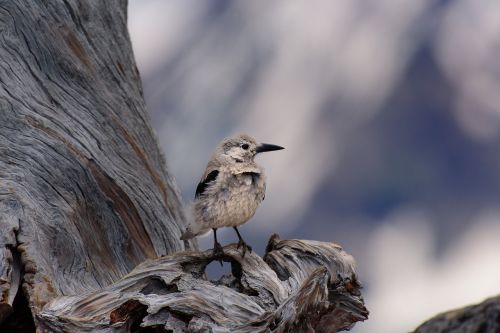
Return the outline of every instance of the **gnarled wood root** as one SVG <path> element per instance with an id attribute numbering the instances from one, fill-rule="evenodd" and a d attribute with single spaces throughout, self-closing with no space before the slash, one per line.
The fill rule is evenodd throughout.
<path id="1" fill-rule="evenodd" d="M 218 281 L 206 280 L 205 268 L 213 259 L 211 249 L 204 252 L 183 252 L 145 262 L 117 282 L 101 290 L 89 294 L 58 298 L 47 304 L 36 320 L 49 331 L 102 332 L 137 332 L 146 327 L 155 328 L 155 332 L 333 332 L 351 328 L 355 322 L 367 319 L 368 312 L 364 305 L 356 275 L 354 259 L 334 243 L 298 240 L 280 240 L 276 234 L 270 240 L 263 259 L 253 252 L 247 253 L 243 259 L 235 244 L 225 246 L 223 261 L 231 263 L 232 274 L 222 276 Z"/>

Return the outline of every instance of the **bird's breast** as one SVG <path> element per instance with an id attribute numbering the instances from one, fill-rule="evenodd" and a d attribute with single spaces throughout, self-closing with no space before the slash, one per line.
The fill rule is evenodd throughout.
<path id="1" fill-rule="evenodd" d="M 258 206 L 264 197 L 265 191 L 265 179 L 263 175 L 255 172 L 244 172 L 239 174 L 226 174 L 219 178 L 217 183 L 213 184 L 207 194 L 195 203 L 195 212 L 204 222 L 209 224 L 213 227 L 232 226 L 237 226 L 243 224 L 254 215 Z"/>

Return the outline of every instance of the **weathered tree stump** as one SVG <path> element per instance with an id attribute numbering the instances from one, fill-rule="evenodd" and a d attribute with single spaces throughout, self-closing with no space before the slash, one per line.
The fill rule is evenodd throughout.
<path id="1" fill-rule="evenodd" d="M 242 259 L 233 247 L 228 247 L 226 260 L 232 263 L 234 275 L 215 283 L 205 280 L 203 271 L 210 259 L 210 253 L 178 252 L 197 249 L 196 242 L 181 242 L 179 238 L 185 222 L 181 200 L 174 181 L 168 172 L 145 110 L 141 84 L 127 32 L 125 0 L 94 1 L 60 0 L 48 1 L 38 0 L 0 1 L 0 332 L 21 332 L 136 331 L 144 327 L 160 327 L 164 330 L 203 331 L 205 326 L 222 331 L 278 331 L 315 330 L 328 332 L 349 327 L 356 321 L 367 317 L 360 297 L 352 259 L 335 245 L 308 241 L 280 241 L 273 239 L 264 260 L 252 253 Z"/>

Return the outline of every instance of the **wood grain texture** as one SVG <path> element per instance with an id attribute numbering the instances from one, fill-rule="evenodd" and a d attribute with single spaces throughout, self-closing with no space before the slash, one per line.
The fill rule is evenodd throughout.
<path id="1" fill-rule="evenodd" d="M 145 262 L 119 281 L 101 290 L 78 296 L 59 298 L 49 303 L 38 318 L 43 327 L 54 332 L 132 332 L 147 328 L 161 332 L 335 332 L 352 327 L 355 322 L 366 319 L 368 314 L 359 292 L 360 287 L 356 278 L 354 259 L 335 244 L 310 241 L 288 240 L 282 241 L 276 236 L 272 236 L 264 260 L 252 252 L 243 257 L 235 244 L 224 247 L 225 256 L 223 260 L 231 263 L 232 274 L 224 275 L 217 281 L 206 280 L 204 269 L 213 259 L 211 250 L 204 252 L 183 252 Z"/>
<path id="2" fill-rule="evenodd" d="M 22 0 L 18 1 L 0 1 L 0 322 L 7 316 L 21 282 L 35 316 L 53 298 L 64 295 L 73 295 L 107 286 L 122 277 L 144 260 L 197 246 L 194 242 L 180 243 L 179 238 L 185 221 L 180 198 L 174 182 L 169 175 L 146 112 L 140 79 L 134 60 L 126 25 L 126 0 L 80 1 L 73 0 L 35 1 Z"/>

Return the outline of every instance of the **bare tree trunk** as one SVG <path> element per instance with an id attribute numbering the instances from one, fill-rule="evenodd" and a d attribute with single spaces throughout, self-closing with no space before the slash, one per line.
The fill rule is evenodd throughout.
<path id="1" fill-rule="evenodd" d="M 0 290 L 3 299 L 12 304 L 22 275 L 23 287 L 34 312 L 38 314 L 46 302 L 58 296 L 75 294 L 106 286 L 120 278 L 146 259 L 183 250 L 185 246 L 178 240 L 184 220 L 179 195 L 172 180 L 167 174 L 165 164 L 150 126 L 143 99 L 140 80 L 127 34 L 125 1 L 4 1 L 0 2 L 0 21 L 2 31 L 0 35 L 0 195 Z"/>
<path id="2" fill-rule="evenodd" d="M 173 180 L 169 175 L 145 110 L 141 84 L 127 32 L 125 0 L 88 1 L 66 0 L 0 1 L 0 331 L 29 332 L 36 328 L 39 332 L 114 331 L 138 331 L 140 326 L 161 326 L 165 330 L 203 331 L 209 328 L 218 331 L 293 331 L 297 329 L 331 332 L 349 327 L 356 321 L 365 319 L 367 315 L 360 296 L 352 258 L 332 244 L 300 241 L 281 242 L 272 238 L 265 262 L 253 253 L 242 259 L 230 245 L 226 259 L 233 264 L 233 276 L 215 284 L 204 279 L 204 268 L 211 259 L 209 253 L 185 252 L 157 259 L 162 256 L 197 247 L 195 242 L 180 242 L 179 237 L 185 220 L 179 195 Z M 218 301 L 232 308 L 216 306 Z"/>

